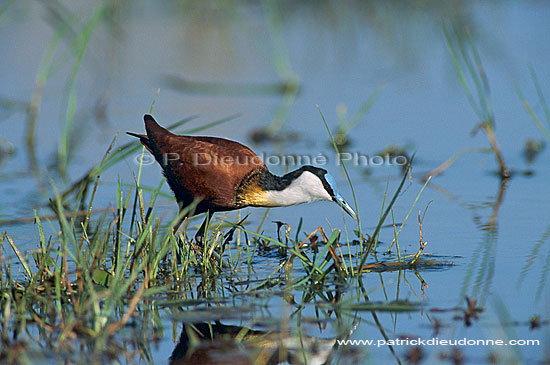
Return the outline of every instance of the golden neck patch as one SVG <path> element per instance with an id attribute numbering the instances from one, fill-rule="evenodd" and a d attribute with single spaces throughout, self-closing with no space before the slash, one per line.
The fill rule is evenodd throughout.
<path id="1" fill-rule="evenodd" d="M 268 199 L 266 192 L 260 187 L 260 179 L 265 178 L 266 173 L 269 174 L 266 168 L 264 167 L 252 171 L 244 178 L 236 189 L 235 200 L 236 205 L 241 207 L 250 206 L 270 207 L 272 204 Z"/>
<path id="2" fill-rule="evenodd" d="M 244 206 L 251 206 L 268 207 L 273 205 L 267 200 L 267 196 L 266 192 L 261 189 L 258 185 L 249 185 L 240 195 L 237 199 L 237 204 Z"/>

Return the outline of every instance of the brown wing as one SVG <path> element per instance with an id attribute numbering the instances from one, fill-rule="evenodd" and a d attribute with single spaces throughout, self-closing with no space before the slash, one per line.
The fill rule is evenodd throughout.
<path id="1" fill-rule="evenodd" d="M 163 169 L 165 175 L 170 186 L 176 195 L 176 199 L 185 206 L 191 203 L 194 198 L 200 197 L 205 200 L 197 208 L 196 213 L 200 213 L 209 209 L 213 211 L 234 209 L 239 208 L 235 200 L 236 188 L 244 178 L 252 171 L 265 166 L 258 156 L 247 147 L 237 142 L 222 138 L 197 136 L 179 136 L 172 133 L 158 125 L 151 116 L 145 115 L 145 121 L 148 140 L 143 142 L 143 136 L 139 136 L 143 144 L 150 148 L 156 159 Z"/>

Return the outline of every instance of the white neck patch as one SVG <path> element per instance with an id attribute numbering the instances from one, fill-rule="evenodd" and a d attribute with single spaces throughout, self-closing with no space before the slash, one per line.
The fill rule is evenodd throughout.
<path id="1" fill-rule="evenodd" d="M 308 171 L 304 171 L 302 174 L 283 190 L 279 191 L 275 190 L 266 191 L 264 197 L 270 206 L 287 206 L 323 200 L 333 201 L 331 197 L 325 189 L 319 177 Z"/>

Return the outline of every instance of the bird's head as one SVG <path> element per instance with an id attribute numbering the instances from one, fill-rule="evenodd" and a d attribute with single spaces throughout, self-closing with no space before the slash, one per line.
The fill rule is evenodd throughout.
<path id="1" fill-rule="evenodd" d="M 264 187 L 264 199 L 269 202 L 268 206 L 285 206 L 324 200 L 332 201 L 336 203 L 347 213 L 354 219 L 357 220 L 357 216 L 352 208 L 343 198 L 337 190 L 334 178 L 324 169 L 308 165 L 300 168 L 281 177 L 276 185 Z"/>
<path id="2" fill-rule="evenodd" d="M 336 203 L 348 214 L 354 219 L 357 220 L 357 215 L 348 203 L 344 199 L 338 191 L 333 176 L 324 169 L 311 166 L 306 166 L 309 168 L 304 172 L 310 172 L 314 174 L 319 180 L 322 184 L 324 191 L 328 194 L 329 198 L 325 196 L 323 200 L 328 200 L 332 201 Z"/>

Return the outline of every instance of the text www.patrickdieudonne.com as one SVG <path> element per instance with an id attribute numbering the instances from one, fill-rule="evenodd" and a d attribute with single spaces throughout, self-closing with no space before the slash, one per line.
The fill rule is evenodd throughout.
<path id="1" fill-rule="evenodd" d="M 459 339 L 445 339 L 433 338 L 429 339 L 415 338 L 405 338 L 403 339 L 390 339 L 386 340 L 382 339 L 376 340 L 369 339 L 349 340 L 337 340 L 338 345 L 343 346 L 373 346 L 377 347 L 392 346 L 540 346 L 540 340 L 508 339 L 510 340 L 474 339 L 469 339 L 465 338 Z"/>

